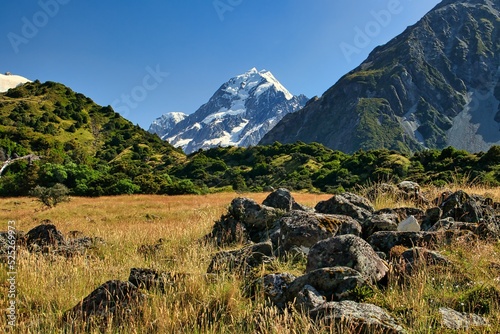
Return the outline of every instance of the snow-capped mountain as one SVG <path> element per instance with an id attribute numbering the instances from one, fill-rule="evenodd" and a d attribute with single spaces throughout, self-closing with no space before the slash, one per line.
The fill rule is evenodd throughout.
<path id="1" fill-rule="evenodd" d="M 292 95 L 269 71 L 253 69 L 231 79 L 219 88 L 206 104 L 202 105 L 198 110 L 178 123 L 170 130 L 163 131 L 156 128 L 150 132 L 159 133 L 165 132 L 162 138 L 177 147 L 181 147 L 187 153 L 191 153 L 200 149 L 206 149 L 219 146 L 247 146 L 256 145 L 264 135 L 278 123 L 285 115 L 295 112 L 304 106 L 308 99 L 304 95 L 296 96 Z"/>
<path id="2" fill-rule="evenodd" d="M 186 118 L 188 115 L 184 113 L 180 112 L 172 112 L 165 114 L 153 121 L 148 130 L 151 133 L 157 134 L 159 137 L 163 137 L 174 128 L 174 126 Z"/>
<path id="3" fill-rule="evenodd" d="M 14 88 L 18 86 L 27 82 L 31 82 L 30 80 L 21 76 L 17 75 L 13 75 L 8 72 L 5 74 L 0 74 L 0 93 L 5 92 L 9 89 Z"/>

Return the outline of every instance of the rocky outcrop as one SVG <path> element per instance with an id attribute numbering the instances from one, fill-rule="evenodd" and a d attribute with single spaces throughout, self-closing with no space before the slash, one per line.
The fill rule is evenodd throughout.
<path id="1" fill-rule="evenodd" d="M 37 226 L 29 231 L 26 235 L 26 243 L 29 250 L 33 250 L 37 249 L 48 248 L 56 249 L 67 244 L 62 233 L 57 229 L 55 225 L 49 223 L 47 220 L 46 223 L 41 225 Z"/>
<path id="2" fill-rule="evenodd" d="M 254 296 L 260 292 L 268 302 L 281 310 L 292 308 L 303 311 L 319 324 L 332 326 L 341 331 L 346 329 L 366 332 L 403 333 L 404 329 L 388 312 L 375 305 L 360 303 L 375 285 L 382 287 L 387 283 L 388 273 L 392 271 L 398 281 L 405 282 L 416 270 L 436 266 L 455 270 L 453 262 L 433 249 L 436 245 L 461 240 L 468 242 L 483 235 L 493 235 L 497 217 L 488 214 L 495 212 L 489 201 L 472 196 L 450 194 L 435 206 L 425 210 L 414 207 L 386 208 L 375 212 L 369 201 L 361 196 L 348 193 L 337 195 L 316 205 L 316 211 L 294 209 L 294 200 L 286 189 L 280 189 L 267 197 L 263 206 L 249 199 L 239 198 L 233 200 L 227 214 L 221 220 L 232 223 L 225 225 L 216 222 L 219 229 L 215 235 L 234 235 L 234 226 L 240 226 L 249 245 L 237 250 L 219 252 L 214 257 L 208 269 L 210 273 L 231 272 L 253 282 L 245 290 L 248 296 Z M 250 275 L 255 267 L 264 268 L 273 268 L 271 261 L 278 257 L 294 260 L 296 254 L 307 257 L 306 272 L 297 277 L 288 273 L 273 273 L 260 278 Z M 450 212 L 456 214 L 460 208 L 474 208 L 468 204 L 468 199 L 474 200 L 483 219 L 479 222 L 455 222 L 452 217 L 442 218 Z M 410 197 L 421 192 L 415 183 L 409 183 L 407 191 Z M 420 231 L 397 231 L 399 225 L 405 221 L 413 229 L 424 229 Z M 447 205 L 454 198 L 466 198 L 448 210 Z M 484 217 L 495 217 L 487 228 Z M 469 279 L 462 275 L 464 282 L 470 283 Z"/>
<path id="3" fill-rule="evenodd" d="M 383 262 L 368 243 L 359 237 L 352 235 L 343 235 L 318 242 L 310 250 L 307 261 L 306 271 L 310 272 L 316 269 L 327 267 L 345 266 L 355 269 L 370 281 L 375 283 L 385 277 L 389 269 L 387 265 Z"/>

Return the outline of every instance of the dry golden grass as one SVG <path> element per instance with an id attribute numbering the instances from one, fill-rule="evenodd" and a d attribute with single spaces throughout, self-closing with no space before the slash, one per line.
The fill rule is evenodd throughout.
<path id="1" fill-rule="evenodd" d="M 142 315 L 122 327 L 105 328 L 104 333 L 348 333 L 349 329 L 319 328 L 310 322 L 304 314 L 293 312 L 279 313 L 275 308 L 267 307 L 261 296 L 253 300 L 243 295 L 244 282 L 230 275 L 220 277 L 216 280 L 206 279 L 205 273 L 213 254 L 218 251 L 213 245 L 200 242 L 201 238 L 210 231 L 214 223 L 226 210 L 232 199 L 238 196 L 249 197 L 261 203 L 268 193 L 236 194 L 232 192 L 201 196 L 130 196 L 91 198 L 75 198 L 50 210 L 41 210 L 41 204 L 29 198 L 0 199 L 0 220 L 4 225 L 0 230 L 6 230 L 8 221 L 15 220 L 17 228 L 26 232 L 47 218 L 65 234 L 78 229 L 86 235 L 104 238 L 106 244 L 84 256 L 77 256 L 69 259 L 32 254 L 20 249 L 17 261 L 18 314 L 16 333 L 62 333 L 99 332 L 98 328 L 86 329 L 82 325 L 71 328 L 61 321 L 63 313 L 74 306 L 98 286 L 111 279 L 127 280 L 131 267 L 150 268 L 162 271 L 191 274 L 188 278 L 165 293 L 148 292 L 148 300 L 142 311 Z M 464 274 L 478 286 L 484 283 L 500 289 L 498 279 L 500 272 L 489 270 L 492 262 L 500 263 L 497 259 L 500 251 L 500 244 L 487 244 L 478 242 L 473 244 L 455 244 L 442 250 L 459 264 L 459 274 L 453 270 L 434 271 L 424 268 L 405 280 L 405 285 L 397 278 L 391 280 L 387 289 L 377 291 L 366 300 L 386 308 L 405 325 L 410 333 L 446 333 L 438 330 L 436 313 L 439 306 L 454 306 L 461 294 L 454 287 Z M 154 244 L 162 237 L 166 247 L 157 255 L 145 256 L 136 251 L 141 244 Z M 299 203 L 312 207 L 320 201 L 329 199 L 332 195 L 306 194 L 292 194 Z M 500 201 L 499 189 L 460 188 L 470 193 L 479 193 Z M 277 271 L 300 271 L 300 264 L 278 261 L 271 266 Z M 500 322 L 499 305 L 490 305 L 492 309 L 488 317 L 492 325 Z M 4 310 L 7 306 L 6 289 L 0 289 L 0 308 Z M 499 333 L 500 325 L 495 325 L 486 330 L 478 330 L 477 333 Z M 0 272 L 0 284 L 6 287 L 6 272 L 3 266 Z M 404 206 L 400 203 L 381 200 L 380 205 Z M 443 189 L 425 189 L 439 194 Z"/>
<path id="2" fill-rule="evenodd" d="M 60 320 L 64 312 L 74 306 L 98 286 L 111 279 L 127 280 L 131 268 L 151 268 L 163 271 L 192 274 L 192 278 L 176 289 L 166 294 L 151 294 L 141 321 L 130 324 L 122 331 L 131 333 L 230 332 L 236 327 L 249 326 L 249 333 L 255 324 L 246 324 L 246 319 L 253 319 L 256 311 L 254 303 L 241 295 L 240 282 L 233 277 L 226 277 L 216 282 L 207 282 L 203 278 L 212 256 L 217 250 L 212 245 L 200 243 L 200 239 L 210 231 L 215 221 L 224 213 L 233 198 L 239 196 L 250 197 L 261 203 L 268 194 L 260 193 L 242 194 L 223 193 L 204 196 L 130 196 L 91 198 L 75 198 L 50 210 L 44 210 L 39 202 L 29 198 L 16 198 L 0 199 L 0 219 L 5 225 L 1 230 L 6 230 L 8 221 L 15 220 L 17 229 L 26 232 L 48 218 L 64 235 L 72 231 L 80 231 L 89 236 L 102 237 L 107 244 L 89 252 L 88 256 L 79 256 L 69 259 L 32 254 L 22 249 L 18 252 L 17 267 L 18 310 L 17 333 L 48 333 L 62 331 L 65 327 Z M 139 245 L 156 243 L 160 238 L 164 239 L 165 250 L 158 254 L 147 257 L 137 252 Z M 293 194 L 301 204 L 313 206 L 318 202 L 332 196 L 313 194 Z M 0 308 L 5 309 L 7 305 L 7 298 L 3 290 L 0 294 Z M 4 267 L 0 273 L 0 282 L 6 282 L 7 275 Z M 284 315 L 282 326 L 296 321 Z M 275 322 L 269 322 L 270 330 Z"/>

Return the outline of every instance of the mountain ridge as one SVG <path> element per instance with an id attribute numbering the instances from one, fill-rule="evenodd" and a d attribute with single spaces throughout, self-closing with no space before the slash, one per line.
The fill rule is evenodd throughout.
<path id="1" fill-rule="evenodd" d="M 342 77 L 317 100 L 293 114 L 288 115 L 261 139 L 261 144 L 270 144 L 276 141 L 286 143 L 298 141 L 322 143 L 328 147 L 348 152 L 364 149 L 388 148 L 403 151 L 413 151 L 429 148 L 443 148 L 452 144 L 458 148 L 476 152 L 500 143 L 500 134 L 498 130 L 500 90 L 498 77 L 500 72 L 500 27 L 499 5 L 489 0 L 445 1 L 439 4 L 415 24 L 384 45 L 376 47 L 362 64 Z M 489 100 L 490 107 L 486 108 L 483 100 Z"/>

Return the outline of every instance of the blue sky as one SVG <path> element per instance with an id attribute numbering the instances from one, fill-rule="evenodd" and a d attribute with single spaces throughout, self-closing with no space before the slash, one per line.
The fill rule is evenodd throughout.
<path id="1" fill-rule="evenodd" d="M 219 87 L 230 78 L 254 68 L 269 70 L 292 94 L 320 95 L 335 83 L 341 76 L 361 63 L 373 48 L 385 43 L 416 22 L 440 1 L 436 0 L 311 0 L 145 0 L 141 1 L 113 0 L 18 0 L 2 2 L 0 6 L 0 72 L 10 72 L 35 80 L 60 82 L 86 95 L 101 105 L 113 105 L 123 116 L 147 129 L 152 120 L 164 113 L 171 111 L 193 112 L 210 98 Z"/>

